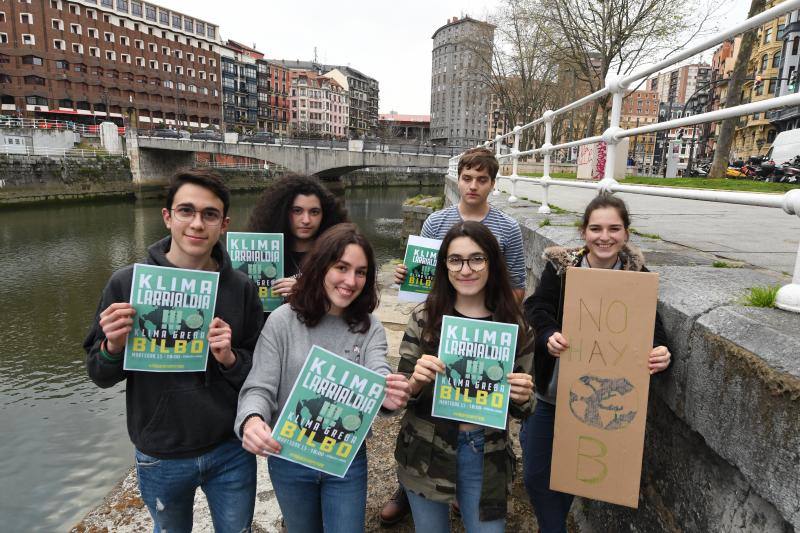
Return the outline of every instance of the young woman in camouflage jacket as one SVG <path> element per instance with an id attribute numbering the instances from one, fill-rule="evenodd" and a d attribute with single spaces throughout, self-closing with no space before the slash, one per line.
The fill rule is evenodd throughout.
<path id="1" fill-rule="evenodd" d="M 504 531 L 507 496 L 516 461 L 506 431 L 431 416 L 435 374 L 446 371 L 444 365 L 436 355 L 443 315 L 451 315 L 520 325 L 513 372 L 508 375 L 510 386 L 510 414 L 520 419 L 530 413 L 532 390 L 532 336 L 513 295 L 506 266 L 496 239 L 483 224 L 468 221 L 455 225 L 445 236 L 438 255 L 434 285 L 426 302 L 412 314 L 400 347 L 399 373 L 409 376 L 412 396 L 402 422 L 395 451 L 399 480 L 407 491 L 417 531 L 449 532 L 449 504 L 458 502 L 467 533 Z"/>

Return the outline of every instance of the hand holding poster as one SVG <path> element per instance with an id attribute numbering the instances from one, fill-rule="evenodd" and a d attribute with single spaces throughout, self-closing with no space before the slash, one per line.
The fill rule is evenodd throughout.
<path id="1" fill-rule="evenodd" d="M 385 378 L 379 374 L 330 352 L 318 346 L 313 345 L 271 434 L 283 446 L 278 456 L 291 461 L 339 477 L 344 476 L 363 442 L 373 421 L 381 406 L 385 395 Z"/>
<path id="2" fill-rule="evenodd" d="M 214 316 L 219 273 L 215 272 L 182 269 L 140 264 L 135 264 L 134 268 L 130 302 L 136 311 L 133 328 L 126 342 L 123 369 L 158 372 L 180 372 L 205 371 L 209 347 L 207 340 L 210 324 Z"/>
<path id="3" fill-rule="evenodd" d="M 438 355 L 445 365 L 445 372 L 436 374 L 432 415 L 463 422 L 505 429 L 510 393 L 507 374 L 512 372 L 515 358 L 518 329 L 518 325 L 449 316 L 445 315 L 442 320 Z"/>
<path id="4" fill-rule="evenodd" d="M 436 269 L 437 255 L 442 241 L 410 235 L 408 241 L 403 263 L 409 271 L 400 288 L 398 296 L 399 301 L 421 302 L 425 301 L 432 285 Z"/>
<path id="5" fill-rule="evenodd" d="M 276 280 L 284 277 L 284 237 L 282 233 L 262 233 L 228 232 L 226 246 L 232 263 L 232 267 L 245 273 L 257 284 L 264 311 L 269 312 L 273 311 L 283 303 L 282 297 L 272 292 L 272 285 Z"/>
<path id="6" fill-rule="evenodd" d="M 636 508 L 638 504 L 649 386 L 648 356 L 652 348 L 658 288 L 658 274 L 570 267 L 567 271 L 563 318 L 563 333 L 570 347 L 560 356 L 550 489 Z"/>

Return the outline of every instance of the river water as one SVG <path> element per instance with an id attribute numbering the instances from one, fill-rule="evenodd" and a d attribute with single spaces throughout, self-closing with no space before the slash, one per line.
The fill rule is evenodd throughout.
<path id="1" fill-rule="evenodd" d="M 65 531 L 101 500 L 133 464 L 133 450 L 125 428 L 124 382 L 110 389 L 98 389 L 86 376 L 81 344 L 96 307 L 101 290 L 114 270 L 145 257 L 146 246 L 167 234 L 160 217 L 161 201 L 68 205 L 52 205 L 0 211 L 0 380 L 0 531 Z M 395 187 L 350 189 L 343 194 L 352 220 L 360 226 L 374 246 L 379 263 L 403 255 L 400 237 L 402 200 L 421 192 L 440 193 L 441 188 Z M 242 231 L 258 195 L 242 194 L 232 197 L 231 230 Z"/>

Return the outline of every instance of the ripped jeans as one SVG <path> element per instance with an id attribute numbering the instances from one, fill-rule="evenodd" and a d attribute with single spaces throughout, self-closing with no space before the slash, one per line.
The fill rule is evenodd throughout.
<path id="1" fill-rule="evenodd" d="M 141 494 L 153 520 L 155 533 L 182 533 L 192 531 L 194 498 L 197 487 L 202 489 L 207 498 L 215 533 L 238 533 L 250 531 L 254 510 L 256 487 L 256 460 L 254 455 L 244 450 L 239 439 L 232 439 L 219 445 L 212 450 L 198 457 L 182 459 L 159 459 L 135 450 L 136 468 Z"/>

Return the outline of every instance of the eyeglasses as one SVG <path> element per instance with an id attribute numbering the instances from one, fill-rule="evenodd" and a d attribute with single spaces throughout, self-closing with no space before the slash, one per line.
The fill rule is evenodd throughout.
<path id="1" fill-rule="evenodd" d="M 193 206 L 188 205 L 184 205 L 171 209 L 171 211 L 177 220 L 183 222 L 192 222 L 195 218 L 197 211 Z M 201 210 L 201 220 L 208 225 L 215 226 L 221 224 L 223 218 L 223 214 L 219 210 L 211 208 Z"/>
<path id="2" fill-rule="evenodd" d="M 446 257 L 446 266 L 449 271 L 454 272 L 460 272 L 463 268 L 464 264 L 467 263 L 470 269 L 474 272 L 478 272 L 484 269 L 488 262 L 486 257 L 478 255 L 472 256 L 465 259 L 455 255 Z"/>

